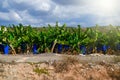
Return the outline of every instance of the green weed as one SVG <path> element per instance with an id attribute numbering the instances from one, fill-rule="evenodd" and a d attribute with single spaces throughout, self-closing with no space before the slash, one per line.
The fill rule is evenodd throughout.
<path id="1" fill-rule="evenodd" d="M 49 75 L 48 69 L 45 68 L 41 69 L 37 67 L 38 68 L 33 69 L 33 71 L 39 75 L 44 74 Z"/>

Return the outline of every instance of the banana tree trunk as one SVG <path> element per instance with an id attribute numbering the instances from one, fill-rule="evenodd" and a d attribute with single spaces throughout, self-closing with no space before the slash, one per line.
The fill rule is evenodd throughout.
<path id="1" fill-rule="evenodd" d="M 10 46 L 12 50 L 12 54 L 15 55 L 16 55 L 16 52 L 14 47 L 12 47 L 14 46 L 10 44 L 9 46 Z"/>
<path id="2" fill-rule="evenodd" d="M 52 54 L 53 52 L 53 51 L 55 47 L 55 46 L 57 43 L 57 41 L 55 40 L 52 47 L 51 52 Z"/>
<path id="3" fill-rule="evenodd" d="M 27 45 L 27 54 L 31 53 L 30 52 L 30 48 L 28 44 Z"/>

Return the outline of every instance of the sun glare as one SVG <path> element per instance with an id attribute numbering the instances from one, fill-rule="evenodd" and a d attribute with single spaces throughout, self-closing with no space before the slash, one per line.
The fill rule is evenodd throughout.
<path id="1" fill-rule="evenodd" d="M 116 4 L 115 0 L 100 0 L 97 2 L 97 6 L 101 11 L 106 12 L 113 12 L 115 9 Z"/>

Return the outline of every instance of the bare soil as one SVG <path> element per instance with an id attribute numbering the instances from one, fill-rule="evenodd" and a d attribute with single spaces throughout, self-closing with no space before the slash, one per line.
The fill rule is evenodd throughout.
<path id="1" fill-rule="evenodd" d="M 74 57 L 68 57 L 66 58 L 65 58 L 61 61 L 43 62 L 36 63 L 30 62 L 13 62 L 9 63 L 5 62 L 4 63 L 0 63 L 0 80 L 120 80 L 120 62 L 112 63 L 108 63 L 103 61 L 103 62 L 92 63 L 88 62 L 89 63 L 82 62 L 82 63 L 77 59 Z"/>

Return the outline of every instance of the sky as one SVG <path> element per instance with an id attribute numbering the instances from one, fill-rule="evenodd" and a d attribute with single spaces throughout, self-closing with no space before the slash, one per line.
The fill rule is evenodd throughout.
<path id="1" fill-rule="evenodd" d="M 0 25 L 18 24 L 21 23 L 25 25 L 40 26 L 45 26 L 49 24 L 54 25 L 56 21 L 58 21 L 60 25 L 61 25 L 65 23 L 69 26 L 75 26 L 79 24 L 83 26 L 93 26 L 97 24 L 100 25 L 110 25 L 108 24 L 116 25 L 120 25 L 120 10 L 119 6 L 120 0 L 0 0 Z"/>

